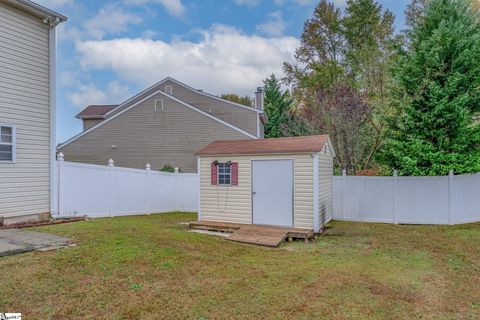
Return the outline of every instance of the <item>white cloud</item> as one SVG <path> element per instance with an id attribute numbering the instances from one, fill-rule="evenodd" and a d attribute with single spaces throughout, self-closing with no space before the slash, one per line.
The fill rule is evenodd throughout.
<path id="1" fill-rule="evenodd" d="M 149 39 L 153 38 L 158 35 L 158 32 L 157 32 L 153 30 L 146 30 L 142 32 L 142 37 L 145 38 Z"/>
<path id="2" fill-rule="evenodd" d="M 267 35 L 279 37 L 279 36 L 283 35 L 284 32 L 287 26 L 287 24 L 283 19 L 281 11 L 276 11 L 268 14 L 267 19 L 265 23 L 257 25 L 257 30 Z"/>
<path id="3" fill-rule="evenodd" d="M 83 108 L 89 105 L 96 104 L 112 104 L 119 103 L 125 100 L 132 95 L 127 87 L 121 84 L 115 80 L 110 82 L 105 92 L 99 89 L 92 83 L 80 85 L 78 87 L 79 90 L 76 92 L 70 92 L 66 94 L 67 97 L 73 105 L 79 108 Z"/>
<path id="4" fill-rule="evenodd" d="M 260 2 L 260 0 L 234 0 L 235 3 L 240 6 L 244 6 L 243 5 L 251 8 L 257 6 Z"/>
<path id="5" fill-rule="evenodd" d="M 93 83 L 90 83 L 86 85 L 81 85 L 78 87 L 79 91 L 72 93 L 73 92 L 67 93 L 67 97 L 73 105 L 80 108 L 84 108 L 88 105 L 95 104 L 99 104 L 106 103 L 107 98 L 105 94 L 101 90 L 97 89 Z"/>
<path id="6" fill-rule="evenodd" d="M 184 16 L 185 12 L 186 12 L 186 8 L 182 2 L 181 0 L 126 0 L 125 2 L 126 4 L 135 5 L 141 5 L 149 3 L 157 3 L 163 6 L 168 13 L 173 16 L 180 17 Z"/>
<path id="7" fill-rule="evenodd" d="M 36 0 L 37 3 L 48 8 L 57 8 L 62 7 L 68 5 L 72 5 L 74 1 L 72 0 Z"/>
<path id="8" fill-rule="evenodd" d="M 86 33 L 96 39 L 102 39 L 107 34 L 116 34 L 128 31 L 128 25 L 137 25 L 142 23 L 142 19 L 138 16 L 132 13 L 124 11 L 122 8 L 112 5 L 107 5 L 99 10 L 99 13 L 90 19 L 86 20 L 83 24 Z"/>
<path id="9" fill-rule="evenodd" d="M 221 25 L 215 25 L 211 29 L 202 31 L 202 39 L 198 42 L 193 42 L 176 39 L 168 43 L 164 41 L 138 38 L 134 39 L 123 38 L 105 41 L 86 41 L 77 43 L 76 48 L 83 69 L 106 70 L 115 72 L 119 78 L 141 86 L 146 86 L 158 81 L 167 76 L 171 76 L 193 86 L 215 94 L 234 92 L 241 94 L 251 94 L 256 86 L 260 85 L 262 80 L 272 73 L 281 74 L 284 61 L 292 61 L 294 52 L 299 43 L 297 38 L 289 37 L 282 37 L 268 38 L 252 35 L 247 35 L 236 29 Z"/>

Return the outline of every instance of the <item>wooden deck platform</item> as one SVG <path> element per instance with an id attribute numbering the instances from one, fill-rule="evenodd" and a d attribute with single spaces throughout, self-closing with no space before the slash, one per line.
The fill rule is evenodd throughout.
<path id="1" fill-rule="evenodd" d="M 294 239 L 300 239 L 307 241 L 314 236 L 313 230 L 307 229 L 284 227 L 265 225 L 245 224 L 209 221 L 200 221 L 191 222 L 189 225 L 190 229 L 217 231 L 231 233 L 231 235 L 226 240 L 272 247 L 278 247 L 280 243 L 286 240 L 291 241 Z"/>

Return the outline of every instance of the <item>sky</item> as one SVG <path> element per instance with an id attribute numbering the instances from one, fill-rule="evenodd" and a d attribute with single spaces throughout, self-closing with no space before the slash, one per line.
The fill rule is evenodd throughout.
<path id="1" fill-rule="evenodd" d="M 62 142 L 82 131 L 81 120 L 74 117 L 89 104 L 118 104 L 149 86 L 169 76 L 196 88 L 213 94 L 232 93 L 243 95 L 253 95 L 256 87 L 262 85 L 262 80 L 273 72 L 281 78 L 283 62 L 293 62 L 294 51 L 298 47 L 304 21 L 310 18 L 318 1 L 309 0 L 101 0 L 34 0 L 39 3 L 68 17 L 68 21 L 57 26 L 57 142 Z M 376 0 L 396 15 L 395 26 L 397 31 L 404 29 L 404 10 L 409 0 Z M 333 0 L 339 7 L 344 8 L 347 0 Z"/>

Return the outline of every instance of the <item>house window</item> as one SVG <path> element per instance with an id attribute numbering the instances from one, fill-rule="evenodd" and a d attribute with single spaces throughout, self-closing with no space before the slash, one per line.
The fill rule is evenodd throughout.
<path id="1" fill-rule="evenodd" d="M 0 125 L 0 162 L 15 162 L 15 127 L 6 125 Z"/>
<path id="2" fill-rule="evenodd" d="M 218 169 L 218 185 L 231 185 L 231 168 L 230 164 L 224 163 L 219 163 L 217 167 Z"/>

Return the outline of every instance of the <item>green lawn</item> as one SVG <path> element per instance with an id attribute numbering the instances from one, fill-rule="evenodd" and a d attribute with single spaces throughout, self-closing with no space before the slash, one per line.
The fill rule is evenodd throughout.
<path id="1" fill-rule="evenodd" d="M 212 236 L 188 232 L 182 222 L 195 220 L 194 214 L 172 213 L 158 215 L 100 219 L 34 229 L 74 238 L 80 243 L 77 247 L 43 253 L 34 252 L 21 255 L 0 258 L 0 312 L 23 312 L 24 319 L 480 319 L 480 224 L 457 226 L 407 226 L 338 222 L 331 223 L 326 233 L 310 244 L 296 242 L 272 249 L 234 243 Z"/>

